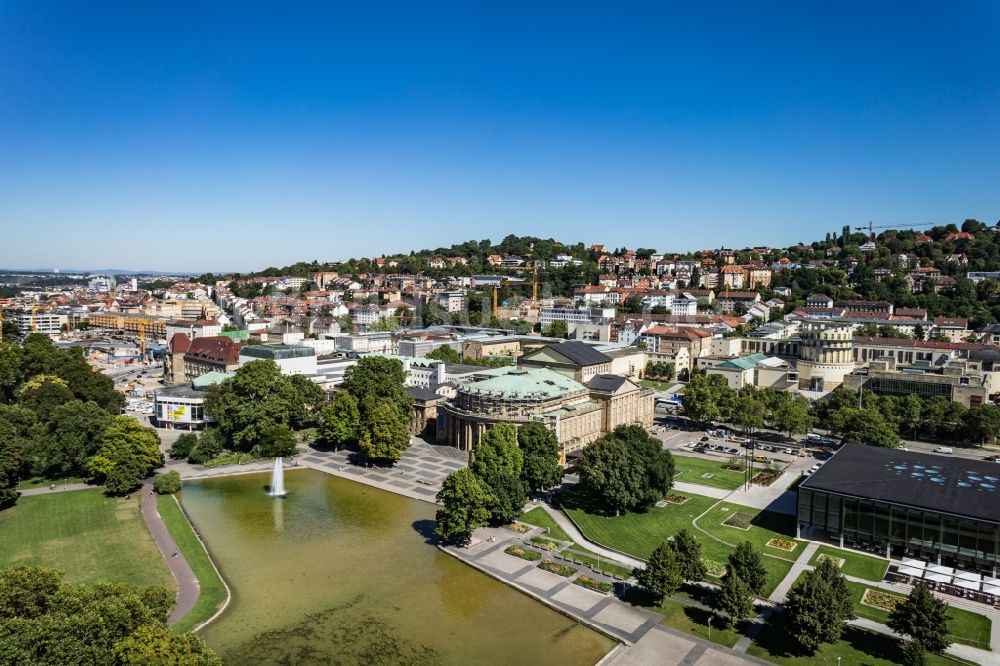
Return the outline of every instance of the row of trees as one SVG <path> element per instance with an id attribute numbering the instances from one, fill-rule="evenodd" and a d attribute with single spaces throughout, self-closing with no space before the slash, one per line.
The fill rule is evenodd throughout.
<path id="1" fill-rule="evenodd" d="M 646 364 L 644 372 L 644 376 L 648 379 L 660 379 L 666 381 L 671 381 L 675 376 L 675 363 L 649 360 Z"/>
<path id="2" fill-rule="evenodd" d="M 137 666 L 151 664 L 183 664 L 187 666 L 218 666 L 222 661 L 195 632 L 175 634 L 166 625 L 168 613 L 173 604 L 173 595 L 166 589 L 155 587 L 140 588 L 120 583 L 102 583 L 86 586 L 70 585 L 62 580 L 62 572 L 42 567 L 14 566 L 0 571 L 0 657 L 4 663 L 70 666 Z"/>
<path id="3" fill-rule="evenodd" d="M 30 334 L 20 346 L 8 343 L 0 343 L 0 508 L 16 502 L 16 486 L 22 478 L 38 477 L 47 478 L 84 477 L 105 485 L 110 493 L 124 493 L 133 489 L 154 469 L 162 465 L 158 437 L 152 429 L 143 427 L 133 419 L 118 415 L 125 400 L 115 389 L 111 379 L 96 372 L 88 365 L 79 349 L 57 349 L 46 335 Z"/>
<path id="4" fill-rule="evenodd" d="M 717 375 L 707 376 L 697 373 L 690 378 L 683 395 L 683 413 L 691 418 L 706 423 L 720 420 L 736 424 L 751 432 L 767 426 L 790 435 L 807 433 L 816 421 L 807 398 L 769 388 L 759 389 L 749 386 L 736 390 L 730 387 L 724 377 Z"/>
<path id="5" fill-rule="evenodd" d="M 436 514 L 436 532 L 445 542 L 462 543 L 469 539 L 473 530 L 491 523 L 498 525 L 509 523 L 518 517 L 530 491 L 538 491 L 560 484 L 562 477 L 562 469 L 559 463 L 559 446 L 555 435 L 541 424 L 531 422 L 518 428 L 504 423 L 498 424 L 485 433 L 476 449 L 470 467 L 456 471 L 447 477 L 437 498 L 442 507 Z"/>

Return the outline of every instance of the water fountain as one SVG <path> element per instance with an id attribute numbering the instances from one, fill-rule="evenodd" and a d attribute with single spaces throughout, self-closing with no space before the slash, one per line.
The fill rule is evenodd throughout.
<path id="1" fill-rule="evenodd" d="M 281 456 L 275 459 L 272 475 L 269 496 L 278 498 L 286 496 L 284 485 L 283 460 Z"/>

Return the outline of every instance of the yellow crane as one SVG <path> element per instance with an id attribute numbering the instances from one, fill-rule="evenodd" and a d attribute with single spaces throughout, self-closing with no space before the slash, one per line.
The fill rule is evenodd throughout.
<path id="1" fill-rule="evenodd" d="M 499 290 L 499 285 L 494 285 L 493 287 L 491 309 L 491 313 L 492 317 L 497 318 L 498 316 Z"/>
<path id="2" fill-rule="evenodd" d="M 145 320 L 140 319 L 138 322 L 139 344 L 140 350 L 140 357 L 141 361 L 145 362 L 146 343 L 145 330 L 146 324 Z"/>

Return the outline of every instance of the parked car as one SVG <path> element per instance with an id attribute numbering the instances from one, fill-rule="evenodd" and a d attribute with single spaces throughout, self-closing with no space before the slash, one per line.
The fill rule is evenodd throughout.
<path id="1" fill-rule="evenodd" d="M 934 450 L 935 453 L 948 454 L 953 454 L 953 449 L 949 447 L 938 446 Z"/>

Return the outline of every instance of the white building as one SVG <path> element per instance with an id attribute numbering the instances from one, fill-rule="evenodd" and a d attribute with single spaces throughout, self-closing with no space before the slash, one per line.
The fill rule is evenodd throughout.
<path id="1" fill-rule="evenodd" d="M 464 292 L 460 291 L 446 291 L 439 294 L 436 298 L 437 303 L 450 312 L 459 312 L 464 308 L 466 300 L 466 296 Z"/>
<path id="2" fill-rule="evenodd" d="M 26 335 L 30 333 L 35 332 L 51 336 L 59 335 L 62 331 L 64 326 L 68 325 L 69 320 L 68 315 L 55 313 L 43 312 L 37 312 L 33 314 L 29 313 L 20 314 L 13 318 L 14 322 L 22 335 Z"/>
<path id="3" fill-rule="evenodd" d="M 185 333 L 191 341 L 199 337 L 220 336 L 223 324 L 217 320 L 173 320 L 166 323 L 165 327 L 166 333 L 165 339 L 170 341 L 175 333 Z"/>
<path id="4" fill-rule="evenodd" d="M 317 374 L 317 361 L 316 352 L 313 348 L 306 346 L 296 346 L 266 343 L 258 345 L 247 345 L 241 348 L 239 359 L 240 367 L 251 361 L 265 359 L 274 360 L 284 375 L 301 375 L 312 376 Z"/>

